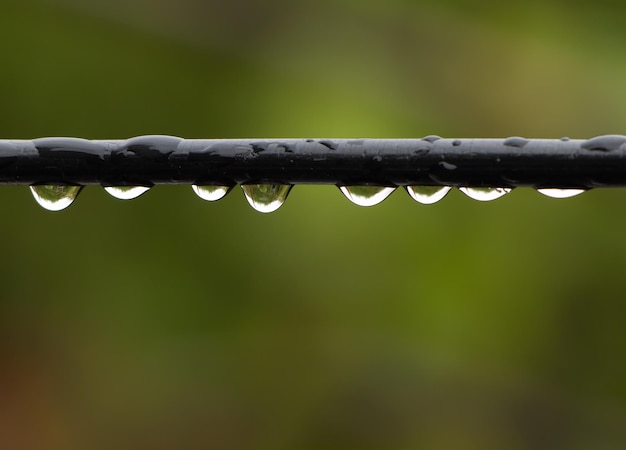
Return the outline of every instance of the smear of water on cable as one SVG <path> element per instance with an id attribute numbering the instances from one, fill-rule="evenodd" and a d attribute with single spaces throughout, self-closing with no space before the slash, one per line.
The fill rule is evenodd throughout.
<path id="1" fill-rule="evenodd" d="M 67 185 L 34 185 L 29 187 L 33 195 L 38 204 L 44 208 L 51 211 L 59 211 L 64 209 L 71 205 L 76 198 L 82 187 L 83 186 Z"/>
<path id="2" fill-rule="evenodd" d="M 249 204 L 256 210 L 263 213 L 270 213 L 277 210 L 285 201 L 293 185 L 275 184 L 246 184 L 241 186 L 242 189 Z"/>
<path id="3" fill-rule="evenodd" d="M 385 200 L 397 187 L 364 186 L 340 186 L 341 192 L 352 202 L 360 206 L 373 206 Z"/>
<path id="4" fill-rule="evenodd" d="M 197 185 L 193 184 L 192 187 L 193 191 L 202 199 L 208 201 L 216 201 L 221 199 L 229 192 L 230 188 L 229 186 L 209 185 Z"/>
<path id="5" fill-rule="evenodd" d="M 569 189 L 547 188 L 542 189 L 537 189 L 537 192 L 549 197 L 554 198 L 567 198 L 579 195 L 586 191 L 583 189 Z"/>
<path id="6" fill-rule="evenodd" d="M 446 195 L 452 188 L 448 186 L 406 186 L 406 189 L 409 195 L 416 201 L 423 204 L 432 204 L 437 202 L 446 196 Z"/>
<path id="7" fill-rule="evenodd" d="M 112 196 L 119 199 L 126 200 L 133 199 L 138 197 L 148 191 L 151 187 L 143 186 L 108 186 L 104 187 L 105 191 L 109 193 Z"/>
<path id="8" fill-rule="evenodd" d="M 476 200 L 483 201 L 491 201 L 499 198 L 510 192 L 512 188 L 492 187 L 459 187 L 459 190 L 465 194 L 469 197 Z"/>

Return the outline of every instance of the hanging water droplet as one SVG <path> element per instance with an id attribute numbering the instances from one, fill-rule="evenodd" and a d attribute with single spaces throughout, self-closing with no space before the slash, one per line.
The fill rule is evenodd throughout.
<path id="1" fill-rule="evenodd" d="M 293 185 L 277 184 L 246 184 L 241 186 L 247 200 L 252 207 L 256 210 L 263 213 L 270 213 L 277 210 L 285 201 Z"/>
<path id="2" fill-rule="evenodd" d="M 30 188 L 33 195 L 38 204 L 44 208 L 51 211 L 59 211 L 64 209 L 71 205 L 82 188 L 82 186 L 70 185 L 32 185 Z"/>
<path id="3" fill-rule="evenodd" d="M 208 201 L 216 201 L 221 199 L 230 191 L 230 186 L 208 185 L 197 185 L 193 184 L 192 187 L 193 191 L 202 199 Z"/>
<path id="4" fill-rule="evenodd" d="M 443 198 L 450 191 L 451 187 L 447 186 L 406 186 L 406 189 L 409 195 L 416 201 L 423 204 L 432 204 L 437 202 Z"/>
<path id="5" fill-rule="evenodd" d="M 549 197 L 554 198 L 567 198 L 576 196 L 586 191 L 583 189 L 569 189 L 547 188 L 542 189 L 537 189 L 537 192 Z"/>
<path id="6" fill-rule="evenodd" d="M 151 188 L 147 186 L 108 186 L 104 187 L 105 191 L 114 197 L 119 199 L 126 200 L 133 199 L 138 197 L 148 191 Z"/>
<path id="7" fill-rule="evenodd" d="M 385 187 L 361 185 L 363 186 L 340 186 L 341 192 L 352 202 L 360 206 L 373 206 L 385 200 L 397 187 Z"/>
<path id="8" fill-rule="evenodd" d="M 489 201 L 497 199 L 510 192 L 512 188 L 492 187 L 459 187 L 459 190 L 465 194 L 469 197 L 476 200 L 483 201 Z"/>

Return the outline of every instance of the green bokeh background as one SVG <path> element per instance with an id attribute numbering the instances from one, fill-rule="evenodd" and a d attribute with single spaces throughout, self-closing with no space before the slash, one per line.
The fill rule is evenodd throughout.
<path id="1" fill-rule="evenodd" d="M 59 214 L 39 209 L 24 186 L 0 188 L 2 252 L 0 304 L 0 448 L 13 449 L 558 449 L 613 449 L 626 447 L 626 301 L 626 190 L 594 190 L 575 198 L 555 201 L 523 188 L 491 203 L 476 202 L 455 191 L 435 206 L 420 206 L 399 190 L 377 207 L 361 208 L 349 203 L 333 186 L 296 186 L 283 208 L 268 216 L 251 210 L 239 189 L 215 204 L 199 200 L 188 186 L 158 186 L 135 201 L 118 201 L 96 187 L 85 188 L 74 205 Z M 431 133 L 451 137 L 585 137 L 626 131 L 625 6 L 611 1 L 572 4 L 556 1 L 512 3 L 388 0 L 227 1 L 170 0 L 3 0 L 0 15 L 0 137 L 72 136 L 104 139 L 166 133 L 186 137 L 420 137 Z"/>

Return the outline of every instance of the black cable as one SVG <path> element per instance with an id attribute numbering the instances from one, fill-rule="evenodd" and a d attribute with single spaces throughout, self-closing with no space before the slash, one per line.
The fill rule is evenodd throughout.
<path id="1" fill-rule="evenodd" d="M 504 139 L 444 139 L 434 136 L 417 139 L 228 139 L 188 140 L 167 136 L 145 136 L 122 140 L 88 140 L 73 138 L 46 138 L 31 140 L 0 140 L 0 184 L 59 184 L 121 186 L 168 184 L 187 184 L 231 186 L 237 184 L 318 184 L 396 186 L 450 186 L 503 187 L 531 186 L 537 188 L 583 189 L 610 186 L 626 186 L 626 135 L 606 135 L 587 140 L 510 138 Z"/>

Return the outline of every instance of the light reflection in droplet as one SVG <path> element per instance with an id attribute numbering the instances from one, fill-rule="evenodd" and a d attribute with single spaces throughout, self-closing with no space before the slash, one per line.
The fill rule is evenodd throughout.
<path id="1" fill-rule="evenodd" d="M 208 201 L 216 201 L 221 199 L 226 196 L 230 189 L 230 186 L 210 185 L 195 185 L 195 183 L 192 187 L 193 191 L 202 199 Z"/>
<path id="2" fill-rule="evenodd" d="M 115 198 L 124 200 L 128 200 L 136 198 L 148 191 L 151 187 L 143 186 L 104 186 L 105 191 Z"/>
<path id="3" fill-rule="evenodd" d="M 475 200 L 482 201 L 491 201 L 499 198 L 505 195 L 511 191 L 511 188 L 493 187 L 459 187 L 459 190 L 469 197 Z"/>
<path id="4" fill-rule="evenodd" d="M 342 193 L 351 201 L 357 205 L 366 207 L 375 205 L 386 199 L 397 187 L 385 187 L 364 185 L 362 186 L 341 186 L 339 187 Z"/>
<path id="5" fill-rule="evenodd" d="M 406 186 L 406 189 L 409 195 L 416 201 L 423 204 L 433 204 L 444 198 L 451 189 L 451 187 L 447 186 Z"/>
<path id="6" fill-rule="evenodd" d="M 64 209 L 71 205 L 74 201 L 82 188 L 82 186 L 70 185 L 31 185 L 30 189 L 33 196 L 39 205 L 48 210 L 53 211 L 59 211 Z"/>
<path id="7" fill-rule="evenodd" d="M 277 184 L 243 184 L 241 187 L 249 204 L 256 210 L 263 213 L 270 213 L 275 211 L 283 205 L 293 185 Z"/>
<path id="8" fill-rule="evenodd" d="M 569 189 L 547 188 L 537 189 L 537 192 L 549 197 L 554 198 L 558 198 L 560 199 L 573 197 L 583 193 L 586 190 L 582 189 Z"/>

